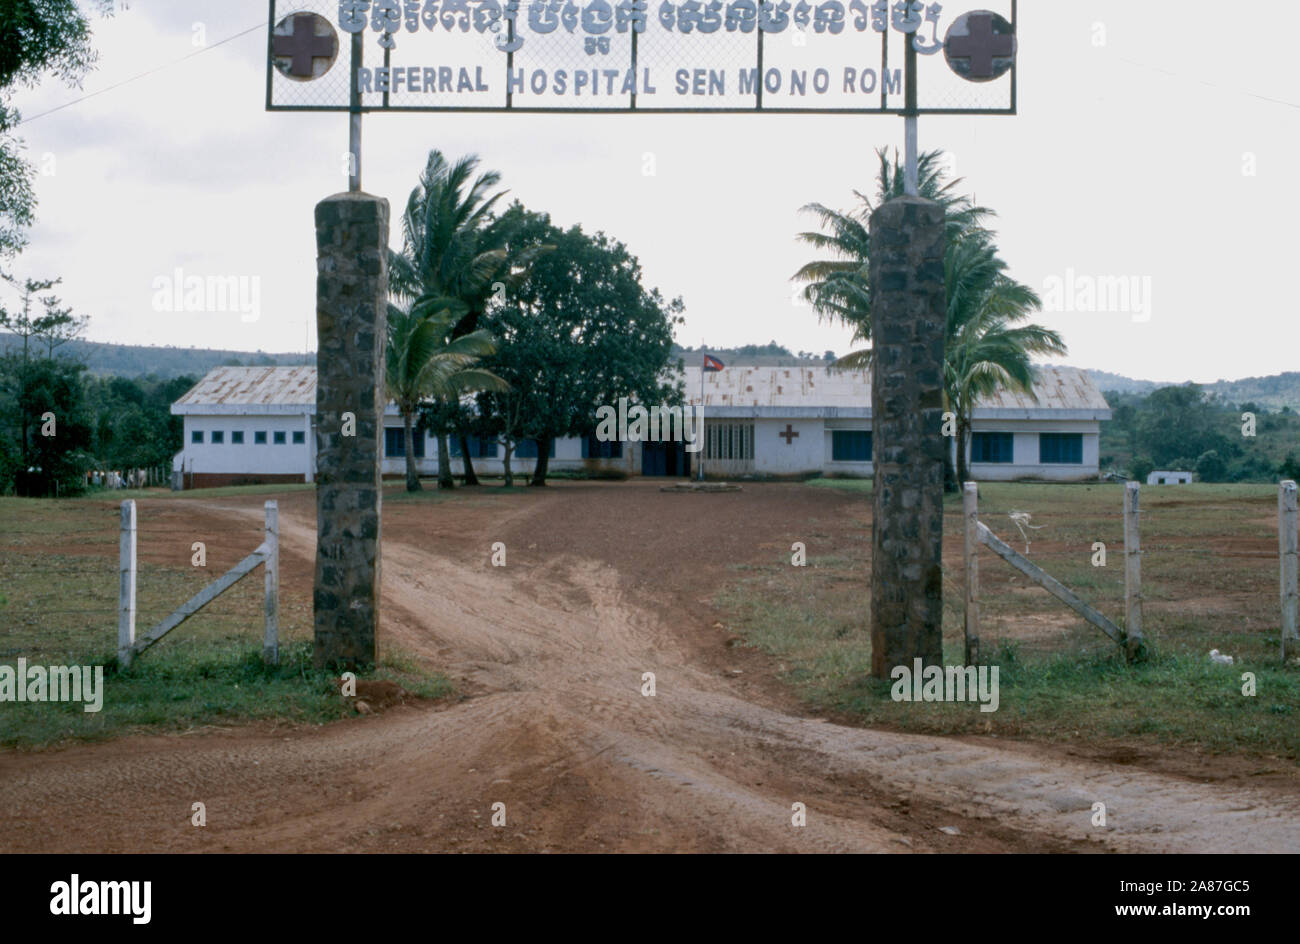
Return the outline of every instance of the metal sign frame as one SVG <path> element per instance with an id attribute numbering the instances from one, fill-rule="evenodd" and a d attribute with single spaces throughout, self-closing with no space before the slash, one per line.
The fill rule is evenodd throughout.
<path id="1" fill-rule="evenodd" d="M 361 34 L 351 34 L 350 86 L 354 89 L 350 105 L 296 105 L 274 104 L 272 100 L 273 64 L 273 33 L 276 23 L 276 0 L 268 0 L 266 110 L 280 112 L 339 112 L 357 115 L 365 113 L 561 114 L 749 114 L 826 115 L 837 114 L 915 116 L 926 115 L 992 115 L 1013 116 L 1017 114 L 1017 64 L 1014 60 L 1009 70 L 1010 91 L 1009 104 L 1006 108 L 950 108 L 916 107 L 916 52 L 910 42 L 905 42 L 904 83 L 904 106 L 886 107 L 886 85 L 881 81 L 880 106 L 871 108 L 833 107 L 763 107 L 763 48 L 765 31 L 756 27 L 756 65 L 759 77 L 755 89 L 755 105 L 746 107 L 728 106 L 709 108 L 680 106 L 637 108 L 636 92 L 630 92 L 629 105 L 620 107 L 604 106 L 587 107 L 515 105 L 507 83 L 506 104 L 502 106 L 389 105 L 389 91 L 384 91 L 381 105 L 364 105 L 356 91 L 356 68 L 360 64 Z M 882 56 L 882 75 L 888 67 L 888 29 L 881 34 Z M 636 70 L 637 31 L 629 30 L 631 38 L 631 69 Z M 504 75 L 508 77 L 513 66 L 514 52 L 506 52 L 504 56 Z M 1010 0 L 1013 35 L 1017 35 L 1017 0 Z M 385 48 L 383 66 L 389 66 L 391 52 Z M 510 40 L 514 38 L 513 23 L 507 20 Z M 345 39 L 341 35 L 339 58 Z"/>

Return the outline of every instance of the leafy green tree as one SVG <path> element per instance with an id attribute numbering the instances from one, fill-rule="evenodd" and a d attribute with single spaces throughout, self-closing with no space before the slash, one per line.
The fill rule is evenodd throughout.
<path id="1" fill-rule="evenodd" d="M 163 380 L 147 375 L 143 377 L 85 377 L 86 398 L 94 432 L 92 450 L 98 467 L 120 469 L 168 467 L 173 456 L 183 445 L 183 418 L 171 415 L 169 406 L 195 384 L 197 378 L 186 376 Z"/>
<path id="2" fill-rule="evenodd" d="M 674 324 L 681 323 L 682 302 L 678 297 L 666 302 L 657 289 L 643 288 L 640 264 L 624 245 L 601 232 L 589 235 L 576 225 L 564 231 L 553 225 L 548 215 L 532 212 L 515 202 L 503 216 L 513 219 L 507 250 L 513 259 L 536 247 L 549 246 L 555 250 L 538 255 L 505 304 L 488 309 L 480 322 L 498 339 L 499 351 L 484 364 L 510 383 L 515 398 L 479 397 L 487 426 L 511 440 L 536 440 L 538 459 L 529 485 L 545 486 L 550 448 L 556 438 L 590 434 L 596 427 L 595 411 L 602 405 L 616 405 L 620 397 L 634 398 L 644 405 L 682 402 L 681 382 L 667 380 Z"/>
<path id="3" fill-rule="evenodd" d="M 1283 461 L 1278 468 L 1278 474 L 1279 478 L 1285 480 L 1300 481 L 1300 457 L 1297 457 L 1297 453 L 1293 451 L 1288 453 Z"/>
<path id="4" fill-rule="evenodd" d="M 76 87 L 95 63 L 96 55 L 91 46 L 89 18 L 77 0 L 0 0 L 0 258 L 9 258 L 22 249 L 26 242 L 25 230 L 33 223 L 36 200 L 32 185 L 36 169 L 21 155 L 22 141 L 11 133 L 21 120 L 21 115 L 11 104 L 12 93 L 18 87 L 33 88 L 49 73 Z M 114 0 L 90 0 L 86 5 L 95 7 L 105 14 L 111 13 Z"/>
<path id="5" fill-rule="evenodd" d="M 15 477 L 21 477 L 23 491 L 32 494 L 66 494 L 78 492 L 84 484 L 84 473 L 91 464 L 92 419 L 85 404 L 81 365 L 67 359 L 25 358 L 9 353 L 0 364 L 0 394 L 6 402 L 0 415 L 6 418 L 6 436 L 12 444 L 13 454 L 7 464 L 12 468 L 17 458 Z"/>
<path id="6" fill-rule="evenodd" d="M 1265 483 L 1274 481 L 1275 467 L 1261 456 L 1253 453 L 1244 456 L 1229 464 L 1226 480 L 1236 482 L 1250 482 Z"/>
<path id="7" fill-rule="evenodd" d="M 457 338 L 477 330 L 480 320 L 491 304 L 503 304 L 510 293 L 516 289 L 536 259 L 556 247 L 548 245 L 524 246 L 512 254 L 507 249 L 512 237 L 524 221 L 520 214 L 505 214 L 492 220 L 475 234 L 479 251 L 476 257 L 485 263 L 475 268 L 460 290 L 458 299 L 463 305 L 464 314 L 458 319 L 452 330 L 452 337 Z M 466 410 L 458 398 L 443 403 L 444 423 L 454 428 L 459 439 L 464 472 L 464 482 L 467 486 L 479 484 L 474 470 L 469 441 L 469 435 L 483 435 L 484 425 L 481 413 Z"/>
<path id="8" fill-rule="evenodd" d="M 1155 468 L 1155 464 L 1148 456 L 1137 456 L 1129 464 L 1129 472 L 1130 480 L 1145 483 L 1149 475 Z"/>
<path id="9" fill-rule="evenodd" d="M 1214 449 L 1222 455 L 1235 455 L 1241 450 L 1218 430 L 1219 420 L 1213 407 L 1205 400 L 1202 387 L 1196 383 L 1159 388 L 1148 395 L 1137 423 L 1137 441 L 1139 449 L 1161 468 L 1171 467 L 1175 460 L 1190 455 L 1197 456 Z"/>
<path id="10" fill-rule="evenodd" d="M 1221 482 L 1225 480 L 1228 470 L 1227 462 L 1214 450 L 1209 450 L 1201 455 L 1196 461 L 1194 470 L 1199 479 L 1204 482 Z"/>

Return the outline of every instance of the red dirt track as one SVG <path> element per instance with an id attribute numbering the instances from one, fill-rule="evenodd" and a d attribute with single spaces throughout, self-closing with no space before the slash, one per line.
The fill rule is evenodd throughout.
<path id="1" fill-rule="evenodd" d="M 1283 785 L 1232 780 L 1202 783 L 1190 762 L 1180 771 L 1070 756 L 1063 749 L 984 738 L 947 739 L 860 728 L 812 717 L 775 681 L 772 660 L 750 649 L 730 648 L 707 599 L 741 562 L 767 560 L 812 520 L 829 530 L 865 526 L 862 496 L 774 483 L 721 494 L 661 494 L 655 481 L 566 484 L 490 500 L 469 489 L 444 502 L 385 503 L 383 530 L 384 638 L 454 678 L 461 695 L 435 705 L 409 705 L 322 727 L 255 726 L 186 735 L 145 736 L 37 753 L 0 752 L 0 851 L 131 852 L 739 851 L 973 852 L 1062 851 L 1300 852 L 1300 796 Z M 283 581 L 296 592 L 310 592 L 315 496 L 301 490 L 280 496 Z M 260 521 L 263 497 L 206 499 L 143 501 L 141 513 Z M 1090 826 L 1093 802 L 1106 802 L 1109 828 Z M 507 545 L 508 567 L 488 566 L 495 541 Z M 207 805 L 207 827 L 189 825 L 194 801 Z M 806 804 L 807 827 L 790 825 L 794 802 Z M 656 675 L 656 697 L 641 695 L 643 672 Z M 495 802 L 506 804 L 506 827 L 490 825 Z"/>

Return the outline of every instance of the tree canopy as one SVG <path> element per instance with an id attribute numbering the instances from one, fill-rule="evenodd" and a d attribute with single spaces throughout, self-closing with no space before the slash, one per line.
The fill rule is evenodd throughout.
<path id="1" fill-rule="evenodd" d="M 576 225 L 564 230 L 553 224 L 548 214 L 529 211 L 516 201 L 503 216 L 509 230 L 508 255 L 515 259 L 541 246 L 554 246 L 554 251 L 537 255 L 501 305 L 489 308 L 478 323 L 498 339 L 498 351 L 483 364 L 511 385 L 511 392 L 480 395 L 481 422 L 493 435 L 538 442 L 538 460 L 531 484 L 544 485 L 550 444 L 559 437 L 589 435 L 596 427 L 596 409 L 629 396 L 644 404 L 681 401 L 681 382 L 667 379 L 674 326 L 682 322 L 682 299 L 665 300 L 658 290 L 643 287 L 641 266 L 625 245 L 601 232 L 589 234 Z"/>
<path id="2" fill-rule="evenodd" d="M 96 54 L 92 47 L 90 23 L 83 7 L 75 0 L 0 0 L 0 259 L 12 256 L 26 244 L 25 232 L 34 220 L 36 200 L 33 188 L 34 168 L 21 154 L 22 141 L 10 133 L 22 117 L 10 102 L 15 87 L 35 87 L 42 77 L 50 73 L 75 87 L 95 64 Z M 112 12 L 113 0 L 94 0 L 88 5 L 107 15 Z"/>

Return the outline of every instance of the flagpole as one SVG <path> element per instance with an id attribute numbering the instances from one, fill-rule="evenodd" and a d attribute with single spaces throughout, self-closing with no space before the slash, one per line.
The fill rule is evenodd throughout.
<path id="1" fill-rule="evenodd" d="M 700 396 L 699 407 L 701 419 L 700 434 L 705 437 L 705 444 L 702 444 L 697 465 L 697 481 L 703 482 L 703 460 L 706 449 L 707 437 L 704 428 L 703 418 L 704 414 L 703 408 L 704 402 L 704 362 L 702 362 L 701 371 Z"/>

